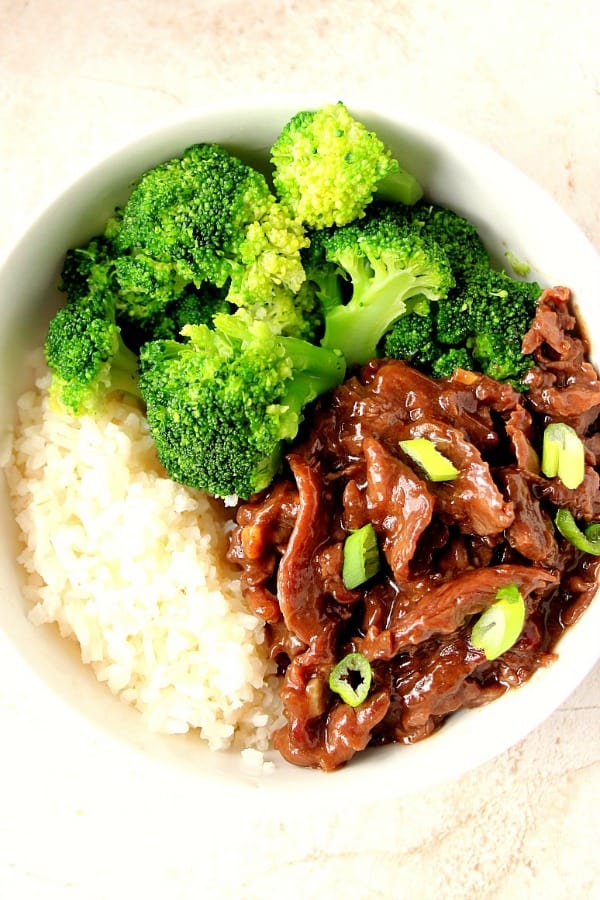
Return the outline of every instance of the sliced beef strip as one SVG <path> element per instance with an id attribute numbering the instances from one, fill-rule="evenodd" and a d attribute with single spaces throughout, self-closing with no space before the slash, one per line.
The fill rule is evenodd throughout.
<path id="1" fill-rule="evenodd" d="M 461 627 L 467 617 L 483 612 L 494 602 L 498 589 L 515 583 L 524 598 L 537 591 L 546 591 L 558 583 L 557 575 L 540 567 L 517 565 L 500 565 L 473 569 L 439 584 L 434 578 L 422 585 L 410 609 L 389 624 L 387 628 L 379 634 L 368 634 L 357 642 L 358 649 L 370 659 L 388 659 L 409 646 L 419 644 L 437 634 L 448 634 Z"/>
<path id="2" fill-rule="evenodd" d="M 366 438 L 363 444 L 367 476 L 366 499 L 370 520 L 379 534 L 383 535 L 383 550 L 397 583 L 403 581 L 409 576 L 409 565 L 414 555 L 419 538 L 430 522 L 433 514 L 434 502 L 423 480 L 417 477 L 411 468 L 387 451 L 379 442 L 372 438 Z"/>
<path id="3" fill-rule="evenodd" d="M 271 625 L 281 620 L 281 611 L 274 587 L 274 577 L 280 557 L 287 545 L 296 519 L 298 508 L 298 491 L 292 480 L 282 480 L 275 483 L 272 489 L 255 500 L 242 505 L 237 512 L 237 528 L 231 533 L 228 559 L 242 567 L 241 584 L 246 601 L 253 612 Z"/>
<path id="4" fill-rule="evenodd" d="M 592 364 L 586 359 L 587 347 L 583 338 L 576 333 L 576 320 L 569 307 L 572 293 L 566 288 L 559 287 L 543 291 L 532 326 L 523 339 L 523 353 L 532 353 L 537 365 L 523 379 L 528 388 L 527 403 L 547 421 L 561 421 L 574 427 L 580 434 L 584 434 L 600 412 L 600 380 Z"/>
<path id="5" fill-rule="evenodd" d="M 328 620 L 328 612 L 321 581 L 318 577 L 317 553 L 330 540 L 333 514 L 331 497 L 327 492 L 318 468 L 312 465 L 299 454 L 290 454 L 288 460 L 298 488 L 298 510 L 286 549 L 281 559 L 277 573 L 277 595 L 282 616 L 289 631 L 307 644 L 321 631 Z"/>
<path id="6" fill-rule="evenodd" d="M 408 652 L 400 654 L 390 662 L 391 701 L 388 713 L 376 731 L 375 738 L 411 743 L 423 739 L 433 732 L 444 718 L 461 707 L 471 707 L 483 704 L 503 693 L 505 688 L 495 683 L 485 686 L 471 676 L 485 659 L 483 652 L 472 647 L 469 642 L 467 629 L 463 628 L 458 631 L 435 640 L 427 641 Z"/>
<path id="7" fill-rule="evenodd" d="M 514 467 L 502 470 L 499 477 L 504 486 L 506 496 L 511 502 L 515 511 L 514 520 L 506 531 L 506 537 L 511 546 L 525 558 L 535 563 L 540 563 L 550 568 L 559 566 L 559 549 L 556 537 L 556 532 L 550 515 L 540 504 L 532 492 L 531 481 L 527 474 Z"/>
<path id="8" fill-rule="evenodd" d="M 459 475 L 453 480 L 429 483 L 429 489 L 436 499 L 437 511 L 457 525 L 465 532 L 480 535 L 495 534 L 510 526 L 514 519 L 512 503 L 504 499 L 492 477 L 489 466 L 483 459 L 477 447 L 465 439 L 461 431 L 448 424 L 437 421 L 422 421 L 408 427 L 403 437 L 426 438 L 458 469 Z"/>

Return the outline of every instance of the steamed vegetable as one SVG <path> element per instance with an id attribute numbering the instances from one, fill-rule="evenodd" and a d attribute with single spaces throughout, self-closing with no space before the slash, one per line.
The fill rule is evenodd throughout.
<path id="1" fill-rule="evenodd" d="M 133 186 L 128 201 L 111 216 L 101 234 L 67 253 L 61 280 L 67 303 L 51 323 L 45 344 L 54 400 L 75 415 L 98 412 L 109 393 L 122 390 L 144 400 L 160 457 L 173 478 L 217 494 L 247 496 L 270 483 L 302 421 L 305 407 L 344 378 L 346 368 L 386 355 L 402 359 L 438 378 L 459 368 L 474 369 L 517 384 L 532 362 L 521 351 L 521 342 L 535 312 L 539 287 L 494 270 L 476 226 L 455 212 L 424 200 L 418 179 L 404 169 L 380 139 L 339 103 L 299 113 L 284 125 L 271 150 L 271 179 L 221 145 L 199 142 L 143 173 Z M 138 386 L 138 357 L 143 379 Z"/>
<path id="2" fill-rule="evenodd" d="M 471 643 L 475 647 L 483 650 L 487 659 L 491 661 L 495 659 L 512 647 L 520 636 L 525 620 L 526 610 L 523 598 L 517 586 L 513 584 L 499 589 L 496 595 L 496 600 L 478 619 L 473 627 L 471 635 Z"/>
<path id="3" fill-rule="evenodd" d="M 583 481 L 585 472 L 585 453 L 583 443 L 573 428 L 565 423 L 558 422 L 549 424 L 544 430 L 542 448 L 541 470 L 547 477 L 557 477 L 567 488 L 574 489 Z"/>
<path id="4" fill-rule="evenodd" d="M 355 652 L 349 654 L 334 666 L 329 676 L 329 686 L 332 691 L 340 696 L 343 702 L 353 707 L 359 706 L 367 697 L 370 689 L 372 678 L 372 671 L 370 663 L 363 654 Z"/>
<path id="5" fill-rule="evenodd" d="M 223 497 L 234 495 L 245 498 L 267 486 L 280 465 L 285 443 L 296 436 L 305 407 L 322 393 L 338 385 L 345 376 L 345 364 L 340 354 L 300 339 L 275 335 L 265 323 L 234 316 L 215 316 L 213 329 L 205 325 L 187 326 L 183 329 L 186 342 L 164 341 L 149 342 L 142 348 L 140 360 L 140 390 L 147 407 L 148 422 L 161 462 L 173 479 Z"/>
<path id="6" fill-rule="evenodd" d="M 379 572 L 380 562 L 377 536 L 371 522 L 367 524 L 350 534 L 345 540 L 343 548 L 343 560 L 342 577 L 344 585 L 349 589 L 353 589 L 363 584 Z"/>
<path id="7" fill-rule="evenodd" d="M 293 216 L 308 226 L 317 229 L 335 225 L 345 225 L 363 216 L 375 193 L 402 203 L 412 204 L 422 196 L 422 188 L 415 177 L 403 169 L 375 133 L 370 131 L 353 117 L 342 102 L 299 112 L 286 123 L 271 150 L 274 184 L 277 195 Z"/>
<path id="8" fill-rule="evenodd" d="M 325 347 L 341 349 L 348 364 L 362 364 L 377 356 L 381 340 L 397 320 L 411 312 L 428 310 L 430 304 L 444 299 L 454 282 L 447 256 L 439 246 L 423 237 L 419 229 L 388 214 L 384 208 L 352 224 L 329 230 L 320 240 L 321 260 L 312 258 L 310 276 L 322 284 L 329 285 L 330 294 L 324 298 L 325 333 L 322 342 Z M 337 273 L 338 285 L 333 282 L 333 272 Z M 343 298 L 347 290 L 349 298 Z"/>

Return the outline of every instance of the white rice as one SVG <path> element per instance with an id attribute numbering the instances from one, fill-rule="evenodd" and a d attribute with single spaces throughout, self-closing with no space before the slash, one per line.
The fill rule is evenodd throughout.
<path id="1" fill-rule="evenodd" d="M 73 418 L 51 410 L 47 394 L 50 378 L 41 355 L 37 353 L 35 387 L 19 399 L 15 426 L 4 467 L 23 546 L 19 559 L 26 573 L 26 596 L 31 604 L 30 618 L 37 626 L 56 621 L 63 636 L 78 640 L 82 659 L 111 690 L 139 710 L 149 730 L 178 734 L 195 728 L 212 749 L 266 749 L 281 712 L 274 666 L 265 653 L 263 622 L 246 610 L 237 573 L 225 561 L 227 517 L 206 495 L 170 481 L 158 462 L 144 414 L 134 405 L 115 398 L 100 417 Z"/>

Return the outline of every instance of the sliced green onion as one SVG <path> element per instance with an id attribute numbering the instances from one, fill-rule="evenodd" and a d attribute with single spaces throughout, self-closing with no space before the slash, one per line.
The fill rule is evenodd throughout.
<path id="1" fill-rule="evenodd" d="M 329 676 L 329 686 L 332 691 L 338 694 L 345 703 L 353 707 L 359 706 L 366 698 L 370 689 L 372 678 L 372 668 L 367 658 L 361 653 L 355 652 L 349 654 L 334 666 Z"/>
<path id="2" fill-rule="evenodd" d="M 437 449 L 432 441 L 423 437 L 400 441 L 399 445 L 404 452 L 425 471 L 426 475 L 431 481 L 438 482 L 455 479 L 461 472 Z"/>
<path id="3" fill-rule="evenodd" d="M 495 659 L 512 647 L 517 640 L 522 631 L 525 619 L 525 603 L 517 585 L 512 584 L 501 588 L 497 591 L 495 601 L 478 619 L 472 629 L 471 642 L 473 646 L 484 651 L 486 658 L 491 661 Z"/>
<path id="4" fill-rule="evenodd" d="M 593 555 L 600 556 L 600 523 L 593 523 L 587 526 L 584 532 L 579 528 L 571 512 L 567 508 L 558 510 L 555 519 L 555 523 L 558 530 L 573 546 L 582 551 Z"/>
<path id="5" fill-rule="evenodd" d="M 567 488 L 574 489 L 582 483 L 585 473 L 585 453 L 583 443 L 573 428 L 563 423 L 552 423 L 545 428 L 543 439 L 541 471 L 548 477 L 558 477 Z"/>
<path id="6" fill-rule="evenodd" d="M 368 523 L 361 528 L 351 533 L 344 542 L 342 579 L 345 587 L 349 589 L 353 589 L 359 586 L 371 578 L 379 571 L 380 561 L 377 537 L 372 524 Z"/>

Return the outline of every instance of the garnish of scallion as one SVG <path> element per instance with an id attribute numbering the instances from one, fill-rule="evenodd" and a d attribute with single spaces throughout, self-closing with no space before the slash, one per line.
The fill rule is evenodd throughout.
<path id="1" fill-rule="evenodd" d="M 329 688 L 340 696 L 343 702 L 353 707 L 359 706 L 366 698 L 370 689 L 372 678 L 372 669 L 368 659 L 362 653 L 354 652 L 346 656 L 333 667 L 329 679 Z"/>
<path id="2" fill-rule="evenodd" d="M 587 526 L 584 531 L 579 528 L 571 512 L 567 508 L 557 510 L 555 521 L 556 526 L 561 535 L 567 539 L 572 545 L 583 552 L 597 556 L 600 556 L 600 523 L 592 523 Z"/>
<path id="3" fill-rule="evenodd" d="M 379 571 L 380 562 L 379 551 L 376 533 L 371 522 L 348 535 L 344 543 L 342 577 L 344 586 L 349 589 L 354 589 L 367 581 Z"/>
<path id="4" fill-rule="evenodd" d="M 422 468 L 429 479 L 434 482 L 453 480 L 460 474 L 459 470 L 439 451 L 431 440 L 422 437 L 399 441 L 399 446 L 413 461 Z"/>
<path id="5" fill-rule="evenodd" d="M 543 439 L 541 469 L 544 475 L 548 477 L 558 477 L 565 486 L 570 489 L 577 488 L 584 479 L 585 471 L 585 453 L 583 443 L 573 428 L 563 423 L 552 423 L 545 428 Z"/>
<path id="6" fill-rule="evenodd" d="M 473 626 L 471 637 L 471 642 L 474 647 L 483 650 L 487 659 L 491 661 L 495 659 L 512 647 L 519 637 L 523 628 L 525 617 L 525 603 L 517 585 L 511 584 L 497 590 L 495 602 L 484 611 Z"/>

